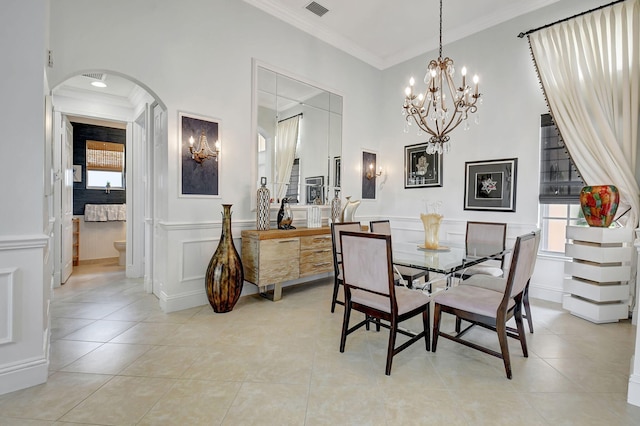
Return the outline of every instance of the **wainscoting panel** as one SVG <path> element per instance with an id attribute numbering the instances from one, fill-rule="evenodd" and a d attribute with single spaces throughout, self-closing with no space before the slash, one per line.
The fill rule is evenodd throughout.
<path id="1" fill-rule="evenodd" d="M 205 276 L 208 264 L 216 249 L 220 238 L 214 239 L 188 240 L 182 241 L 182 256 L 181 281 L 198 280 L 203 280 Z"/>
<path id="2" fill-rule="evenodd" d="M 16 320 L 14 311 L 16 290 L 14 277 L 17 270 L 16 268 L 0 269 L 0 345 L 15 342 L 15 334 Z"/>

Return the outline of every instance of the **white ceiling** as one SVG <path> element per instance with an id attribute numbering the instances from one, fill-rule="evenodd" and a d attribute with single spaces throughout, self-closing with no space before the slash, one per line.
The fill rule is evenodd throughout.
<path id="1" fill-rule="evenodd" d="M 350 54 L 379 69 L 384 69 L 437 48 L 439 35 L 439 0 L 315 0 L 330 11 L 319 17 L 305 8 L 313 0 L 243 0 L 248 3 Z M 561 0 L 445 0 L 443 4 L 443 45 L 447 44 L 518 16 Z M 84 76 L 72 77 L 55 88 L 53 92 L 60 95 L 97 97 L 115 102 L 128 102 L 141 88 L 133 82 L 112 74 L 105 74 L 103 80 L 107 85 L 106 89 L 93 87 L 90 83 L 97 79 Z"/>
<path id="2" fill-rule="evenodd" d="M 250 4 L 350 54 L 379 69 L 384 69 L 438 48 L 439 30 L 439 0 L 314 0 L 330 11 L 320 17 L 305 8 L 313 0 L 243 0 Z M 560 0 L 445 0 L 443 4 L 443 45 L 447 44 L 511 19 L 556 2 Z"/>

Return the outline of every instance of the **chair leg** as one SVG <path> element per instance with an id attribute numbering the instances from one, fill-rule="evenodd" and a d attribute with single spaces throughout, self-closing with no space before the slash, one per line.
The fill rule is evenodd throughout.
<path id="1" fill-rule="evenodd" d="M 533 327 L 533 323 L 532 319 L 530 306 L 529 299 L 529 285 L 527 284 L 524 290 L 523 295 L 523 301 L 526 317 L 528 324 L 530 333 L 534 333 Z"/>
<path id="2" fill-rule="evenodd" d="M 340 284 L 341 284 L 340 280 L 336 277 L 335 279 L 334 277 L 334 283 L 331 308 L 331 313 L 334 313 L 336 304 L 337 302 L 337 297 L 339 289 Z"/>
<path id="3" fill-rule="evenodd" d="M 434 321 L 432 337 L 432 352 L 436 352 L 437 343 L 438 339 L 440 325 L 441 313 L 441 309 L 439 304 L 435 303 L 434 312 Z"/>
<path id="4" fill-rule="evenodd" d="M 426 309 L 422 314 L 425 337 L 426 350 L 430 352 L 430 332 L 431 334 L 430 325 L 430 304 L 427 304 Z"/>
<path id="5" fill-rule="evenodd" d="M 391 372 L 392 363 L 395 347 L 395 343 L 397 332 L 397 323 L 395 319 L 393 319 L 390 324 L 389 341 L 388 346 L 385 375 L 389 376 Z"/>
<path id="6" fill-rule="evenodd" d="M 506 324 L 503 318 L 502 321 L 498 318 L 496 326 L 496 329 L 498 337 L 506 373 L 508 379 L 512 379 L 512 373 L 511 369 L 510 358 L 507 339 L 508 339 L 507 334 Z"/>
<path id="7" fill-rule="evenodd" d="M 345 300 L 345 305 L 343 320 L 343 324 L 340 345 L 340 352 L 343 353 L 345 348 L 346 340 L 348 329 L 350 317 L 351 309 L 351 305 L 350 300 Z"/>
<path id="8" fill-rule="evenodd" d="M 520 341 L 524 357 L 528 357 L 528 351 L 526 343 L 526 339 L 522 315 L 521 304 L 515 308 L 514 317 L 518 333 L 518 337 Z"/>

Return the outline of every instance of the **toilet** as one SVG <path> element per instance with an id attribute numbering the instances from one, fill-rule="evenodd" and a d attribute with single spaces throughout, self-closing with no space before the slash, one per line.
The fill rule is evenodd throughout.
<path id="1" fill-rule="evenodd" d="M 118 264 L 121 266 L 126 266 L 126 240 L 121 240 L 119 241 L 115 241 L 114 244 L 115 249 L 119 252 L 119 259 Z"/>

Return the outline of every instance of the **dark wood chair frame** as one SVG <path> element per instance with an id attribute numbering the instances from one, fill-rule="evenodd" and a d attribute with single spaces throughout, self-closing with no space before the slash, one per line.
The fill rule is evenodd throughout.
<path id="1" fill-rule="evenodd" d="M 414 280 L 425 276 L 425 281 L 429 281 L 429 271 L 415 268 L 404 267 L 398 266 L 397 269 L 401 276 L 406 281 L 409 288 L 412 288 L 412 284 Z M 370 221 L 370 231 L 373 233 L 377 233 L 375 224 L 388 224 L 391 222 L 388 220 L 378 220 L 376 221 Z"/>
<path id="2" fill-rule="evenodd" d="M 334 313 L 336 304 L 344 306 L 344 302 L 338 299 L 339 288 L 342 284 L 341 273 L 341 265 L 342 261 L 341 256 L 341 251 L 337 250 L 337 243 L 336 239 L 340 237 L 339 236 L 334 229 L 334 225 L 356 225 L 360 226 L 360 222 L 345 222 L 343 223 L 331 224 L 332 251 L 333 255 L 334 273 L 334 283 L 332 296 L 331 309 L 331 313 Z"/>
<path id="3" fill-rule="evenodd" d="M 507 337 L 519 339 L 524 357 L 528 357 L 528 353 L 522 318 L 522 302 L 524 290 L 513 297 L 515 302 L 511 308 L 508 307 L 515 273 L 514 261 L 516 263 L 520 253 L 520 244 L 524 241 L 535 238 L 535 234 L 531 233 L 518 237 L 513 251 L 512 264 L 502 300 L 495 317 L 489 317 L 439 304 L 436 297 L 434 309 L 433 341 L 432 350 L 436 352 L 438 337 L 440 336 L 496 357 L 503 359 L 506 373 L 508 379 L 512 379 L 512 372 Z M 498 352 L 462 338 L 470 329 L 477 325 L 495 331 L 498 336 L 501 352 Z M 441 316 L 442 312 L 448 313 L 471 323 L 468 327 L 454 335 L 440 331 Z M 506 322 L 515 317 L 516 329 L 508 328 Z"/>
<path id="4" fill-rule="evenodd" d="M 506 239 L 507 223 L 495 222 L 468 221 L 467 221 L 466 225 L 465 242 L 465 247 L 468 249 L 469 240 L 468 242 L 469 230 L 470 226 L 477 225 L 484 225 L 495 226 L 496 228 L 503 227 L 502 238 L 502 244 L 503 250 L 506 246 Z M 504 266 L 505 256 L 503 255 L 498 257 L 492 258 L 492 260 L 500 260 L 500 269 L 504 270 Z M 472 275 L 465 274 L 465 270 L 462 270 L 459 274 L 455 275 L 459 278 L 463 280 L 468 278 Z"/>
<path id="5" fill-rule="evenodd" d="M 398 313 L 392 264 L 391 236 L 381 234 L 340 231 L 341 238 L 348 236 L 356 236 L 365 238 L 386 239 L 387 249 L 386 254 L 389 274 L 388 278 L 389 286 L 389 295 L 378 293 L 374 293 L 390 298 L 390 313 L 373 308 L 369 306 L 353 302 L 350 297 L 352 288 L 372 292 L 350 284 L 347 279 L 343 283 L 345 294 L 345 310 L 340 345 L 340 352 L 344 353 L 347 336 L 363 326 L 369 327 L 370 322 L 375 324 L 378 332 L 381 326 L 390 330 L 385 372 L 386 375 L 390 375 L 393 357 L 420 339 L 424 338 L 426 350 L 430 352 L 430 303 L 400 315 Z M 398 324 L 408 319 L 421 314 L 424 328 L 422 332 L 416 333 L 400 328 Z M 365 319 L 349 328 L 350 315 L 352 309 L 365 314 Z M 399 346 L 395 347 L 397 332 L 411 338 Z"/>

